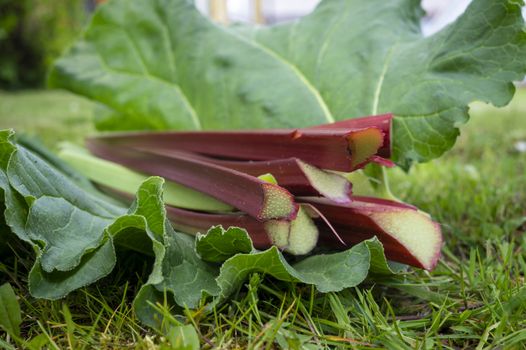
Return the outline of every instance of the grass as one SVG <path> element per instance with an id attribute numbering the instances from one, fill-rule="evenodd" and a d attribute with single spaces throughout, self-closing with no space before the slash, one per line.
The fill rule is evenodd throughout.
<path id="1" fill-rule="evenodd" d="M 80 143 L 85 135 L 94 131 L 91 121 L 94 105 L 86 99 L 59 91 L 29 91 L 14 93 L 0 92 L 0 129 L 14 128 L 31 136 L 39 138 L 49 147 L 54 148 L 57 142 L 65 140 Z"/>
<path id="2" fill-rule="evenodd" d="M 416 166 L 408 175 L 396 170 L 391 174 L 393 191 L 402 198 L 428 212 L 442 224 L 446 242 L 440 263 L 432 273 L 414 270 L 397 279 L 386 281 L 369 281 L 359 287 L 338 293 L 320 294 L 308 286 L 287 284 L 255 274 L 230 302 L 207 314 L 200 310 L 186 310 L 183 316 L 173 317 L 165 310 L 169 327 L 175 332 L 180 324 L 191 324 L 196 330 L 202 347 L 228 349 L 266 349 L 281 348 L 302 349 L 334 348 L 349 349 L 384 348 L 395 349 L 526 349 L 526 289 L 524 278 L 526 267 L 526 243 L 523 237 L 526 226 L 526 153 L 520 153 L 514 144 L 526 140 L 526 91 L 521 90 L 507 108 L 499 109 L 480 104 L 472 105 L 472 121 L 462 128 L 462 135 L 454 149 L 437 161 Z M 21 302 L 23 322 L 22 337 L 36 348 L 168 349 L 175 342 L 174 337 L 143 327 L 134 316 L 131 303 L 138 287 L 147 277 L 149 265 L 133 255 L 121 260 L 112 274 L 94 285 L 81 289 L 58 301 L 36 300 L 30 296 L 27 287 L 27 273 L 33 263 L 32 252 L 17 242 L 16 253 L 0 262 L 0 283 L 10 281 Z M 60 140 L 80 141 L 83 135 L 92 131 L 89 118 L 92 108 L 88 102 L 63 92 L 0 93 L 0 128 L 13 127 L 31 134 L 38 134 L 47 145 L 52 147 Z"/>

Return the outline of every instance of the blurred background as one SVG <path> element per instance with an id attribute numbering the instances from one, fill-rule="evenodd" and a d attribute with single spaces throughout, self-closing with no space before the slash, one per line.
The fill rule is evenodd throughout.
<path id="1" fill-rule="evenodd" d="M 76 37 L 80 32 L 94 6 L 85 0 L 0 0 L 0 89 L 8 89 L 35 88 L 43 86 L 46 71 L 53 61 Z"/>
<path id="2" fill-rule="evenodd" d="M 14 90 L 44 87 L 46 71 L 56 57 L 73 42 L 89 19 L 90 14 L 105 0 L 0 0 L 0 90 Z M 291 20 L 309 13 L 320 2 L 317 0 L 196 0 L 197 8 L 217 22 L 225 24 L 240 22 L 250 22 L 262 24 L 270 24 Z M 469 5 L 469 0 L 425 0 L 421 3 L 427 13 L 422 22 L 422 29 L 425 35 L 431 34 L 455 19 Z"/>

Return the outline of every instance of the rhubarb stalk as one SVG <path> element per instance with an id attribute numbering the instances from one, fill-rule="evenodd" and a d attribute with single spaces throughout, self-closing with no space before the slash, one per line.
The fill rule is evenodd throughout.
<path id="1" fill-rule="evenodd" d="M 439 225 L 435 222 L 425 213 L 412 206 L 398 202 L 388 200 L 366 197 L 353 197 L 353 201 L 348 204 L 338 204 L 322 198 L 300 198 L 302 202 L 310 203 L 320 211 L 332 225 L 346 244 L 352 245 L 374 236 L 378 237 L 384 246 L 386 255 L 389 259 L 429 270 L 434 268 L 440 256 L 440 251 L 442 243 L 442 237 Z M 331 231 L 327 229 L 325 223 L 318 222 L 321 233 L 321 243 L 333 247 L 344 248 L 340 241 L 336 239 Z"/>
<path id="2" fill-rule="evenodd" d="M 88 143 L 88 147 L 92 153 L 98 156 L 147 174 L 157 175 L 207 194 L 217 199 L 233 206 L 260 220 L 283 219 L 295 219 L 298 209 L 291 194 L 283 188 L 243 173 L 180 154 L 168 157 L 157 154 L 153 154 L 124 146 L 115 147 L 95 139 L 91 139 Z"/>
<path id="3" fill-rule="evenodd" d="M 115 163 L 95 157 L 79 147 L 71 145 L 64 145 L 59 153 L 59 157 L 73 168 L 78 171 L 91 181 L 108 188 L 130 195 L 134 195 L 139 186 L 147 179 L 146 175 L 138 173 Z M 166 181 L 164 187 L 164 193 L 163 198 L 166 204 L 188 209 L 215 212 L 227 212 L 233 210 L 232 206 L 218 200 L 203 193 L 170 181 Z"/>
<path id="4" fill-rule="evenodd" d="M 207 162 L 245 173 L 254 176 L 259 176 L 263 174 L 272 174 L 278 184 L 297 196 L 307 196 L 320 195 L 339 203 L 349 203 L 352 187 L 351 183 L 343 176 L 333 172 L 325 171 L 295 158 L 282 159 L 266 161 L 238 161 L 224 160 L 203 156 L 193 153 L 162 150 L 149 150 L 144 152 L 162 155 L 169 158 L 173 155 L 181 155 L 190 158 Z"/>
<path id="5" fill-rule="evenodd" d="M 321 168 L 342 171 L 351 171 L 364 166 L 377 152 L 384 143 L 384 133 L 378 127 L 352 128 L 304 129 L 280 129 L 249 131 L 222 131 L 139 133 L 124 133 L 101 136 L 90 140 L 104 142 L 115 147 L 128 146 L 149 150 L 156 149 L 167 151 L 179 151 L 192 152 L 219 158 L 235 160 L 250 160 L 254 161 L 293 158 L 299 158 L 305 162 Z"/>
<path id="6" fill-rule="evenodd" d="M 375 127 L 381 130 L 384 135 L 384 141 L 378 152 L 379 157 L 390 158 L 392 149 L 391 144 L 392 124 L 393 114 L 385 114 L 383 115 L 371 116 L 349 119 L 333 122 L 335 123 L 323 124 L 305 128 L 309 130 L 343 129 L 349 128 L 354 129 Z"/>

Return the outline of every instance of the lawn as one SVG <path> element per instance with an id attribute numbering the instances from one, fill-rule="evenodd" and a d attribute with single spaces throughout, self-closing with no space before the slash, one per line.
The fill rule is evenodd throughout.
<path id="1" fill-rule="evenodd" d="M 432 273 L 410 269 L 407 274 L 389 281 L 368 281 L 357 288 L 329 294 L 316 293 L 312 287 L 287 284 L 255 274 L 230 302 L 207 314 L 200 310 L 184 310 L 184 316 L 172 318 L 173 323 L 187 323 L 196 327 L 202 346 L 218 348 L 274 348 L 278 346 L 294 348 L 371 348 L 526 349 L 526 290 L 524 279 L 526 268 L 526 243 L 523 236 L 526 226 L 526 152 L 520 152 L 519 142 L 526 142 L 526 90 L 519 90 L 511 104 L 501 110 L 479 103 L 472 105 L 472 119 L 462 130 L 462 134 L 453 150 L 440 159 L 414 167 L 408 175 L 396 169 L 391 174 L 393 192 L 402 199 L 428 212 L 442 224 L 445 240 L 442 260 Z M 111 275 L 58 301 L 35 300 L 28 294 L 27 273 L 33 262 L 32 251 L 24 246 L 12 247 L 16 254 L 0 262 L 0 284 L 9 280 L 20 299 L 23 313 L 23 336 L 37 347 L 56 348 L 128 348 L 153 349 L 167 344 L 168 340 L 141 325 L 133 314 L 131 302 L 138 287 L 148 276 L 149 264 L 133 256 L 121 259 Z M 62 140 L 81 142 L 84 135 L 94 132 L 90 122 L 93 106 L 90 102 L 59 91 L 0 93 L 0 129 L 13 127 L 20 132 L 38 136 L 51 149 Z"/>

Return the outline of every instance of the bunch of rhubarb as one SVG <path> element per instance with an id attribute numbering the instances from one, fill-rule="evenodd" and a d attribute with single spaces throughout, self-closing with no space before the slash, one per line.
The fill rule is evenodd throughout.
<path id="1" fill-rule="evenodd" d="M 412 206 L 395 201 L 352 195 L 352 185 L 345 175 L 372 162 L 386 166 L 394 165 L 388 159 L 391 154 L 391 115 L 382 115 L 348 120 L 301 129 L 238 130 L 230 131 L 112 133 L 87 139 L 87 147 L 91 153 L 71 150 L 62 153 L 63 158 L 95 182 L 121 194 L 132 194 L 138 182 L 146 175 L 160 175 L 168 181 L 165 198 L 169 218 L 176 229 L 191 234 L 205 232 L 214 225 L 243 227 L 247 230 L 256 248 L 261 249 L 274 245 L 291 254 L 306 255 L 319 245 L 340 250 L 375 236 L 383 243 L 386 256 L 391 260 L 430 270 L 435 266 L 439 257 L 442 240 L 439 226 L 429 216 Z"/>

